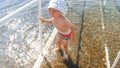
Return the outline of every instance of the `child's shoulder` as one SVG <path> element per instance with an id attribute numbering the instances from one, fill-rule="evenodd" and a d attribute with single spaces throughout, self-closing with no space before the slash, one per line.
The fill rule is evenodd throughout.
<path id="1" fill-rule="evenodd" d="M 70 23 L 70 20 L 69 19 L 65 17 L 64 21 L 67 23 Z"/>
<path id="2" fill-rule="evenodd" d="M 68 22 L 70 21 L 65 17 L 63 17 L 63 21 Z"/>

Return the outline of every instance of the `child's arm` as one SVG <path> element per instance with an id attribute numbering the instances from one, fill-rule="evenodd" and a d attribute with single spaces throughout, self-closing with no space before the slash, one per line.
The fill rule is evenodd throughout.
<path id="1" fill-rule="evenodd" d="M 46 22 L 44 23 L 52 24 L 52 21 L 44 18 L 43 17 L 39 17 L 39 20 L 41 20 L 41 22 Z"/>
<path id="2" fill-rule="evenodd" d="M 75 44 L 76 44 L 75 37 L 75 30 L 74 25 L 71 26 L 72 34 L 72 43 Z"/>
<path id="3" fill-rule="evenodd" d="M 72 44 L 76 44 L 76 42 L 75 37 L 76 39 L 75 29 L 74 25 L 71 23 L 70 22 L 69 26 L 72 32 L 72 40 L 71 38 Z"/>

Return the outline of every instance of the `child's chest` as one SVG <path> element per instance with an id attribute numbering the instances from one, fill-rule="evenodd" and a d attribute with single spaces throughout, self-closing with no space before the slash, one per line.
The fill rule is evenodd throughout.
<path id="1" fill-rule="evenodd" d="M 66 27 L 64 23 L 65 22 L 59 22 L 61 21 L 57 22 L 53 22 L 53 25 L 57 28 L 65 28 Z"/>

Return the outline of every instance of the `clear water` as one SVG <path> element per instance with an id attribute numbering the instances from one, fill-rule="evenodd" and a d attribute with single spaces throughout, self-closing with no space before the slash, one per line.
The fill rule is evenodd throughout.
<path id="1" fill-rule="evenodd" d="M 17 9 L 22 6 L 31 1 L 32 0 L 23 0 L 25 1 L 17 0 L 0 0 L 0 6 L 1 4 L 0 9 L 0 18 L 4 17 L 5 15 L 9 14 Z"/>
<path id="2" fill-rule="evenodd" d="M 106 55 L 105 46 L 109 47 L 108 48 L 109 58 L 110 63 L 110 67 L 111 67 L 117 55 L 117 54 L 120 50 L 120 34 L 119 36 L 120 30 L 120 10 L 119 12 L 120 6 L 120 1 L 118 0 L 106 0 L 106 3 L 105 2 L 105 0 L 67 0 L 71 3 L 69 3 L 69 7 L 66 15 L 69 19 L 69 20 L 75 24 L 77 37 L 76 40 L 78 40 L 79 36 L 79 30 L 81 26 L 82 21 L 83 7 L 84 1 L 86 1 L 85 5 L 86 5 L 84 9 L 84 27 L 82 36 L 81 49 L 80 54 L 79 67 L 86 68 L 107 68 L 106 59 Z M 49 60 L 44 63 L 43 64 L 41 67 L 46 67 L 61 68 L 61 65 L 64 68 L 69 68 L 70 64 L 67 65 L 67 62 L 66 64 L 61 61 L 61 56 L 59 55 L 55 55 L 57 56 L 53 61 L 49 63 Z M 76 54 L 77 50 L 73 48 L 75 50 L 70 50 L 69 53 L 72 60 L 74 63 L 76 60 Z M 119 68 L 120 64 L 119 61 L 115 68 Z M 52 50 L 50 56 L 47 57 L 47 59 L 53 54 Z M 105 5 L 103 4 L 105 3 Z M 79 41 L 78 42 L 79 44 Z"/>
<path id="3" fill-rule="evenodd" d="M 84 52 L 81 53 L 85 56 L 83 56 L 80 58 L 84 57 L 83 59 L 83 66 L 90 67 L 98 66 L 102 66 L 102 64 L 97 65 L 98 62 L 97 61 L 99 59 L 103 61 L 105 60 L 99 57 L 101 54 L 103 58 L 105 55 L 105 51 L 103 54 L 104 49 L 102 45 L 106 42 L 109 49 L 109 51 L 111 64 L 111 66 L 117 54 L 120 49 L 119 45 L 120 45 L 119 40 L 120 42 L 120 34 L 119 36 L 120 28 L 120 1 L 118 0 L 105 0 L 107 1 L 103 9 L 104 11 L 103 13 L 104 15 L 105 16 L 101 18 L 100 5 L 99 1 L 100 2 L 101 1 L 103 5 L 104 1 L 102 0 L 86 0 L 85 16 L 84 31 L 85 31 L 83 35 L 83 44 L 82 48 Z M 14 17 L 6 21 L 4 25 L 0 27 L 0 68 L 31 68 L 36 60 L 39 53 L 41 53 L 42 50 L 44 46 L 40 46 L 39 40 L 40 42 L 39 29 L 39 24 L 37 20 L 37 18 L 38 12 L 37 14 L 38 9 L 37 4 L 31 6 L 30 7 Z M 67 14 L 66 14 L 70 21 L 74 23 L 79 23 L 79 24 L 75 26 L 79 29 L 80 29 L 81 18 L 83 3 L 84 0 L 70 0 L 69 6 L 69 10 Z M 0 0 L 0 18 L 1 18 L 9 14 L 27 3 L 31 1 L 32 0 L 23 0 L 25 1 L 19 0 Z M 41 24 L 45 27 L 41 27 L 43 28 L 43 32 L 42 32 L 44 40 L 42 41 L 46 42 L 52 31 L 53 27 L 52 25 Z M 42 16 L 48 18 L 49 16 L 47 10 L 48 0 L 42 0 Z M 101 20 L 103 18 L 104 20 L 104 24 L 105 28 L 104 32 L 102 29 Z M 99 56 L 95 56 L 95 57 L 96 58 L 91 58 L 94 57 L 93 52 Z M 88 62 L 88 65 L 87 63 L 85 64 L 84 62 Z M 91 56 L 86 56 L 86 55 L 90 55 Z M 97 53 L 97 49 L 99 50 Z M 90 62 L 87 61 L 90 60 Z M 105 64 L 102 62 L 101 62 L 101 63 Z M 119 66 L 120 64 L 120 63 L 118 64 Z M 87 58 L 88 60 L 85 59 Z M 96 60 L 95 62 L 94 59 Z M 117 68 L 119 67 L 118 65 Z"/>
<path id="4" fill-rule="evenodd" d="M 31 68 L 35 62 L 42 50 L 44 46 L 40 46 L 41 44 L 40 42 L 39 27 L 40 29 L 37 17 L 38 15 L 38 8 L 37 4 L 33 4 L 35 5 L 28 6 L 30 7 L 26 9 L 15 16 L 14 16 L 6 21 L 2 23 L 4 25 L 0 26 L 0 68 Z M 19 8 L 23 6 L 32 0 L 23 0 L 25 1 L 19 0 L 0 0 L 0 18 L 1 18 L 13 12 Z M 52 33 L 52 29 L 51 25 L 42 24 L 43 32 L 42 31 L 43 37 L 43 42 L 46 42 L 50 34 L 51 31 Z M 44 17 L 48 17 L 48 14 L 47 9 L 45 9 L 47 5 L 46 4 L 47 0 L 46 1 L 42 1 L 42 6 L 45 6 L 41 9 L 44 9 L 44 11 L 42 11 L 42 14 L 47 16 Z M 50 27 L 51 29 L 46 28 L 44 27 Z M 44 31 L 47 30 L 49 31 Z"/>

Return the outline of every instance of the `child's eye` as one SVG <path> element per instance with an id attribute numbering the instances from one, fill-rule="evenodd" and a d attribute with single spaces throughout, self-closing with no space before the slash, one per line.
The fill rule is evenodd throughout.
<path id="1" fill-rule="evenodd" d="M 54 9 L 53 12 L 56 12 Z"/>

